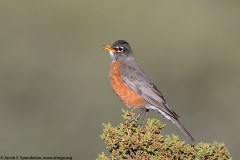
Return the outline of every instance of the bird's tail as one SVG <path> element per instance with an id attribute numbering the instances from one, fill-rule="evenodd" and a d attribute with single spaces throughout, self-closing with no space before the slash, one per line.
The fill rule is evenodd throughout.
<path id="1" fill-rule="evenodd" d="M 152 109 L 156 111 L 172 122 L 188 137 L 193 143 L 194 141 L 194 139 L 185 127 L 180 123 L 179 118 L 176 113 L 170 110 L 169 109 L 170 113 L 173 112 L 172 115 L 170 115 L 165 112 L 157 107 L 156 107 L 152 105 L 148 105 L 146 106 L 147 108 L 145 109 Z"/>
<path id="2" fill-rule="evenodd" d="M 193 143 L 194 141 L 194 139 L 189 132 L 179 121 L 180 120 L 177 120 L 173 118 L 169 119 L 185 134 Z"/>
<path id="3" fill-rule="evenodd" d="M 174 114 L 171 116 L 167 114 L 158 108 L 157 108 L 153 106 L 154 107 L 153 109 L 158 111 L 158 113 L 159 113 L 175 124 L 193 143 L 194 139 L 188 131 L 180 122 L 178 119 L 179 118 L 178 116 L 174 116 Z"/>

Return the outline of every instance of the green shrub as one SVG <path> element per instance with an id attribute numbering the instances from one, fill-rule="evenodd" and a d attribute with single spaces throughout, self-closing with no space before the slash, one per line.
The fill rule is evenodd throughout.
<path id="1" fill-rule="evenodd" d="M 173 135 L 172 137 L 168 136 L 165 137 L 161 135 L 161 131 L 164 127 L 159 120 L 155 119 L 148 119 L 146 124 L 143 128 L 137 124 L 136 120 L 132 120 L 135 114 L 131 111 L 124 111 L 123 109 L 124 114 L 123 115 L 125 122 L 118 125 L 119 126 L 113 127 L 110 123 L 106 124 L 103 124 L 104 128 L 101 137 L 107 145 L 107 149 L 109 149 L 109 153 L 108 157 L 103 153 L 98 156 L 97 160 L 121 159 L 148 160 L 190 160 L 194 159 L 199 160 L 227 160 L 232 159 L 224 144 L 219 143 L 215 142 L 211 143 L 200 143 L 194 146 L 185 143 L 185 141 L 180 141 L 178 137 Z"/>

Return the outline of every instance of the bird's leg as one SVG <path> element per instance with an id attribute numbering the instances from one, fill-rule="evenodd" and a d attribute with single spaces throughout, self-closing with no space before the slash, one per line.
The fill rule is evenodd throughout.
<path id="1" fill-rule="evenodd" d="M 149 112 L 149 109 L 145 109 L 145 112 L 141 123 L 139 124 L 142 125 L 146 117 L 148 112 Z"/>
<path id="2" fill-rule="evenodd" d="M 133 117 L 129 120 L 128 121 L 127 123 L 130 123 L 134 121 L 137 121 L 139 117 L 145 110 L 145 109 L 146 108 L 142 109 L 140 113 L 135 117 Z"/>
<path id="3" fill-rule="evenodd" d="M 136 116 L 135 120 L 138 120 L 139 116 L 145 111 L 145 115 L 146 114 L 146 110 L 147 109 L 143 108 L 140 113 Z"/>

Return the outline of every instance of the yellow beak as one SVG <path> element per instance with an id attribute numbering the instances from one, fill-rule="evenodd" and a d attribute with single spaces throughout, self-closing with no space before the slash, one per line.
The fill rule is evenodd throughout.
<path id="1" fill-rule="evenodd" d="M 116 51 L 115 49 L 108 45 L 104 45 L 103 48 L 104 49 L 113 53 L 117 52 Z"/>

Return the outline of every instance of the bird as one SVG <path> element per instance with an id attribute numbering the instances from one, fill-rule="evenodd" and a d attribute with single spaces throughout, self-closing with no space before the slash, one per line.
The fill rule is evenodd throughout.
<path id="1" fill-rule="evenodd" d="M 144 120 L 146 115 L 149 110 L 153 110 L 158 112 L 173 123 L 174 123 L 193 143 L 194 139 L 188 130 L 181 124 L 179 120 L 179 116 L 171 109 L 163 95 L 153 82 L 151 81 L 149 77 L 142 69 L 137 63 L 130 45 L 127 41 L 123 40 L 117 40 L 111 45 L 104 45 L 103 48 L 109 52 L 111 59 L 110 71 L 109 76 L 110 74 L 111 85 L 113 89 L 116 94 L 125 105 L 130 108 L 137 108 L 142 109 L 140 113 L 137 117 L 144 112 L 145 112 L 143 119 Z"/>

